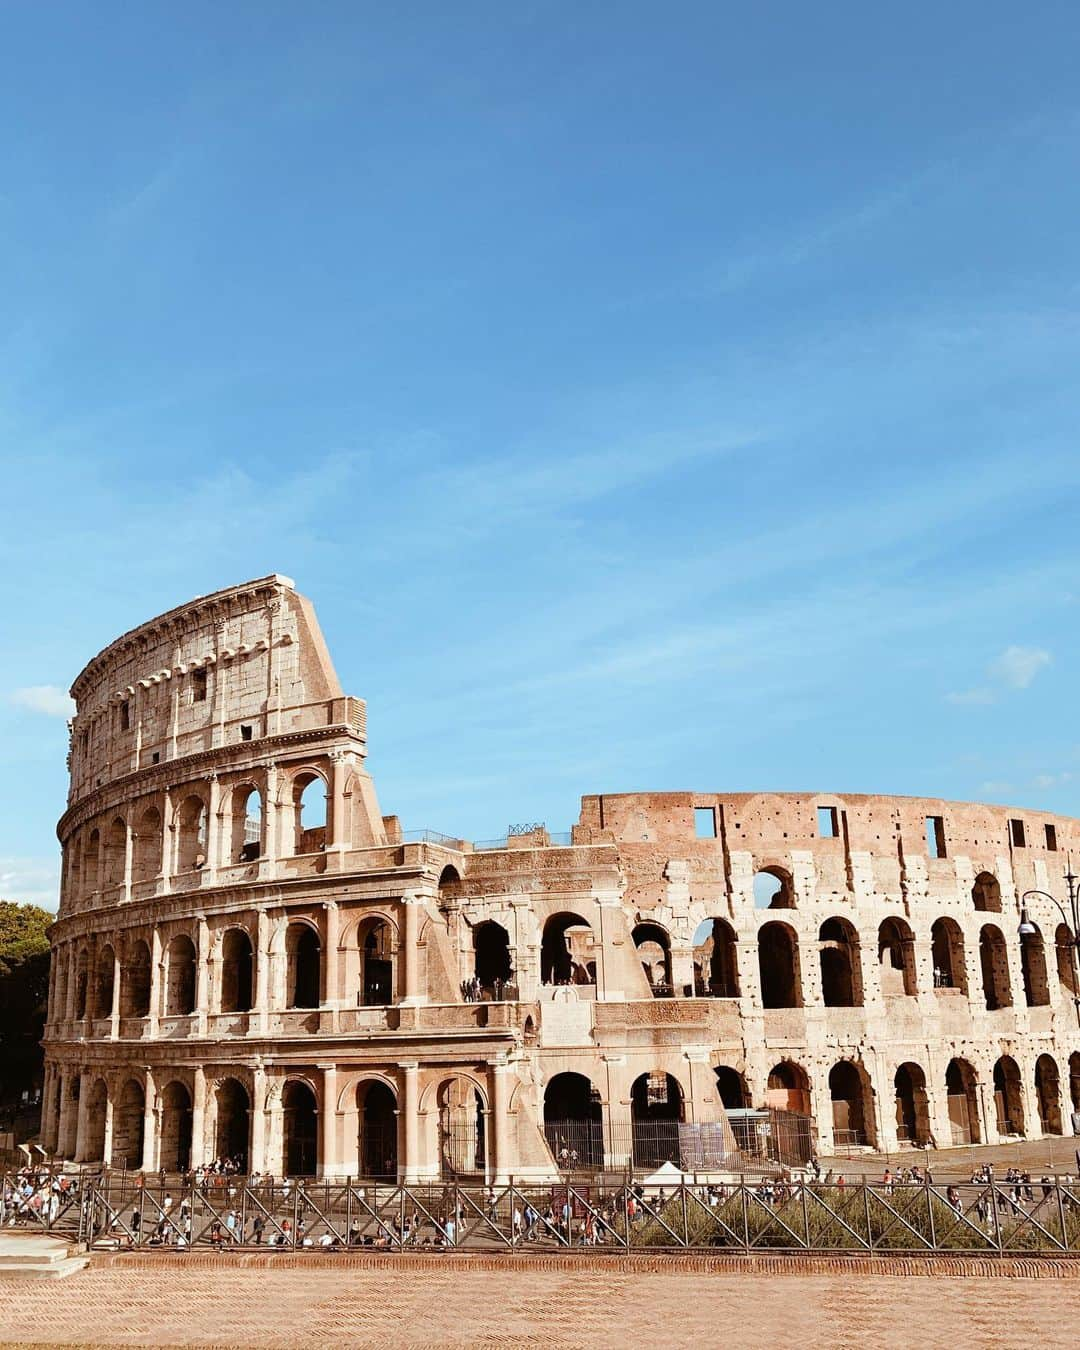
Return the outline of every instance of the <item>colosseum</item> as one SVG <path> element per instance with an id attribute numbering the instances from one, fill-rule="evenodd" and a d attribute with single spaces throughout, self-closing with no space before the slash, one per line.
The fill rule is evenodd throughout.
<path id="1" fill-rule="evenodd" d="M 251 1172 L 343 1178 L 548 1177 L 566 1166 L 717 1169 L 778 1122 L 806 1122 L 818 1153 L 1069 1134 L 1080 1103 L 1080 1042 L 1074 945 L 1058 910 L 1069 847 L 1080 847 L 1080 822 L 1039 812 L 907 797 L 794 793 L 645 792 L 586 796 L 569 835 L 522 824 L 497 841 L 472 841 L 403 828 L 381 809 L 368 771 L 365 702 L 343 694 L 311 604 L 277 574 L 196 599 L 119 637 L 74 680 L 68 806 L 57 827 L 64 858 L 45 1040 L 44 1146 L 61 1158 L 169 1171 L 228 1156 Z"/>

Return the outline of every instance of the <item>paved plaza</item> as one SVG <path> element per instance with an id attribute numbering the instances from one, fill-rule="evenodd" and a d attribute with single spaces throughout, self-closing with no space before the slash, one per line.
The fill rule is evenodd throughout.
<path id="1" fill-rule="evenodd" d="M 462 1264 L 411 1266 L 398 1262 L 382 1268 L 310 1267 L 239 1269 L 216 1263 L 183 1270 L 173 1263 L 146 1268 L 101 1265 L 59 1282 L 0 1279 L 0 1343 L 90 1345 L 368 1346 L 624 1346 L 630 1342 L 661 1346 L 771 1346 L 799 1343 L 801 1350 L 849 1346 L 932 1347 L 1013 1347 L 1028 1341 L 1035 1322 L 1041 1347 L 1075 1346 L 1080 1303 L 1080 1278 L 1004 1278 L 868 1275 L 864 1273 L 774 1274 L 690 1271 L 672 1266 L 628 1271 L 603 1262 L 566 1268 L 469 1268 Z"/>

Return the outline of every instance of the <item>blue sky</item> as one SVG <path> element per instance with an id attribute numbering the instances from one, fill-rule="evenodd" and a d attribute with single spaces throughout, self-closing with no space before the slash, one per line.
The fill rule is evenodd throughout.
<path id="1" fill-rule="evenodd" d="M 1075 714 L 1080 506 L 1080 98 L 1075 77 L 1080 11 L 1071 4 L 830 5 L 96 4 L 10 8 L 0 62 L 0 479 L 4 491 L 0 554 L 0 895 L 52 903 L 65 784 L 64 688 L 90 656 L 123 630 L 193 595 L 277 570 L 316 602 L 344 687 L 369 701 L 370 763 L 384 808 L 405 822 L 484 839 L 521 819 L 567 828 L 582 793 L 645 789 L 878 791 L 993 800 L 1077 813 L 1080 743 Z"/>

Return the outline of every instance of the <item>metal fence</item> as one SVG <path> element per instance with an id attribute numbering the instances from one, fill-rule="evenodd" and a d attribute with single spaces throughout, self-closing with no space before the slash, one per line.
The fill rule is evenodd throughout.
<path id="1" fill-rule="evenodd" d="M 0 1217 L 4 1225 L 68 1234 L 95 1249 L 173 1252 L 201 1249 L 377 1250 L 396 1251 L 447 1249 L 549 1253 L 561 1249 L 654 1250 L 1041 1255 L 1080 1254 L 1080 1184 L 1003 1185 L 994 1183 L 875 1185 L 827 1185 L 794 1181 L 658 1187 L 523 1183 L 500 1186 L 440 1185 L 423 1186 L 222 1182 L 219 1186 L 174 1188 L 115 1179 L 85 1181 L 60 1194 L 58 1177 L 34 1178 L 5 1177 Z"/>

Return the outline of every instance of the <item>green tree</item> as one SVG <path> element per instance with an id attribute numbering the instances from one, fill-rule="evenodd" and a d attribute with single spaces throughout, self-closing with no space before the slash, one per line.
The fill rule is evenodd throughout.
<path id="1" fill-rule="evenodd" d="M 18 904 L 0 900 L 0 1061 L 4 1069 L 0 1077 L 0 1100 L 11 1103 L 40 1080 L 42 1057 L 40 1042 L 44 1029 L 49 983 L 49 947 L 46 930 L 54 921 L 54 916 L 38 906 Z"/>

